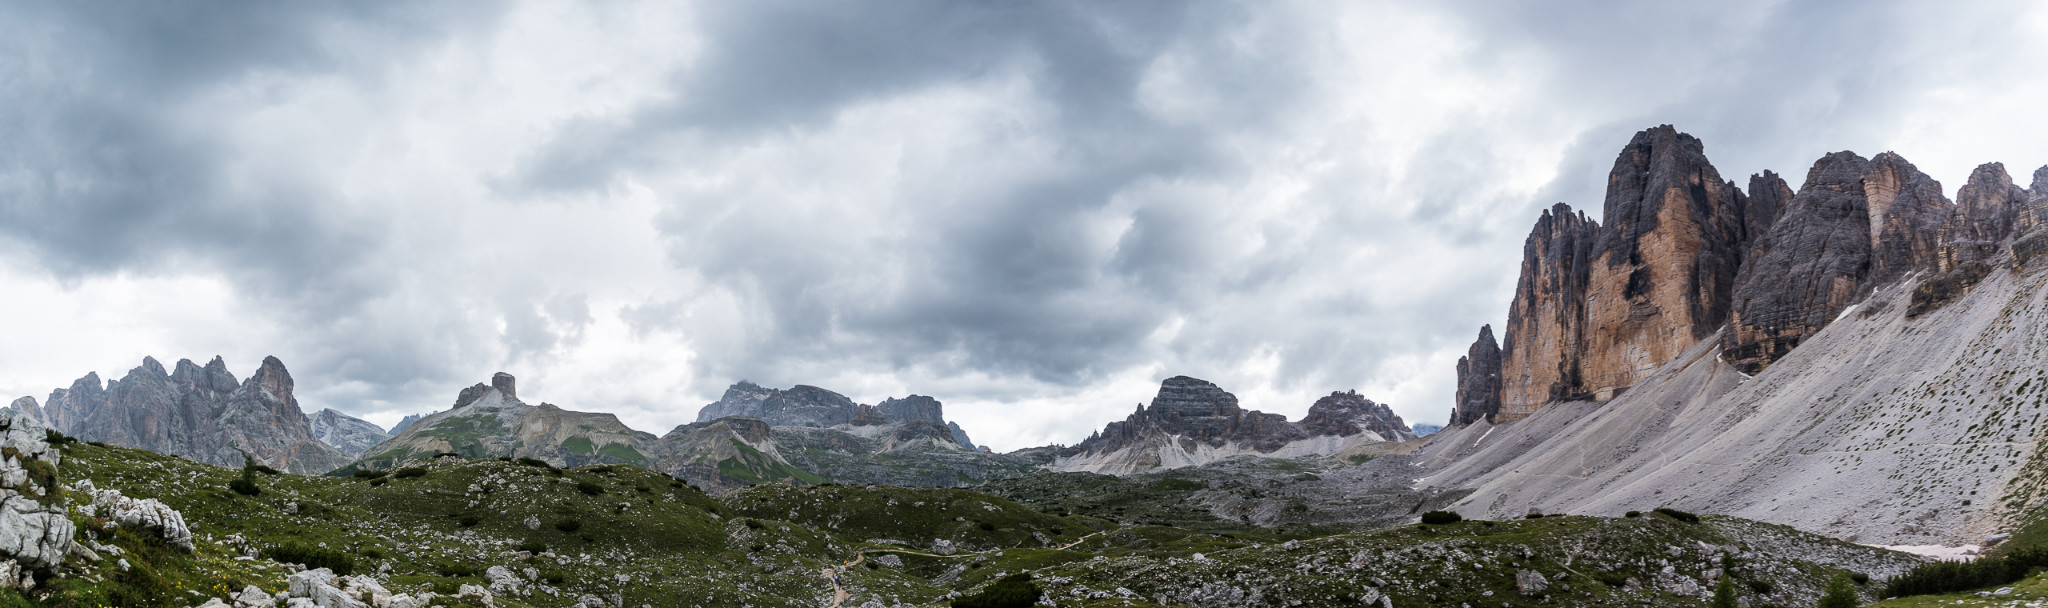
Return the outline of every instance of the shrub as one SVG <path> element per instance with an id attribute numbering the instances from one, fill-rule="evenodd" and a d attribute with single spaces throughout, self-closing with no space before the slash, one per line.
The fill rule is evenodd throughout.
<path id="1" fill-rule="evenodd" d="M 518 550 L 534 554 L 546 553 L 547 549 L 547 545 L 540 541 L 534 540 L 530 540 L 518 545 Z"/>
<path id="2" fill-rule="evenodd" d="M 301 564 L 309 569 L 328 568 L 338 575 L 353 574 L 356 562 L 356 556 L 345 552 L 327 548 L 290 543 L 270 547 L 263 552 L 264 556 L 276 561 Z"/>
<path id="3" fill-rule="evenodd" d="M 254 464 L 248 467 L 255 472 L 274 476 L 282 474 L 282 472 L 272 467 L 260 464 Z"/>
<path id="4" fill-rule="evenodd" d="M 46 429 L 45 436 L 45 442 L 54 447 L 61 447 L 67 444 L 74 443 L 78 441 L 75 437 L 68 436 L 54 429 Z"/>
<path id="5" fill-rule="evenodd" d="M 1654 512 L 1664 515 L 1678 521 L 1689 523 L 1698 523 L 1701 519 L 1695 514 L 1670 508 L 1660 507 L 1653 510 Z"/>
<path id="6" fill-rule="evenodd" d="M 516 459 L 518 463 L 523 465 L 551 469 L 555 467 L 545 461 L 529 457 L 521 457 Z"/>
<path id="7" fill-rule="evenodd" d="M 462 563 L 449 562 L 436 565 L 438 573 L 445 577 L 470 577 L 476 575 L 482 570 L 476 566 Z"/>
<path id="8" fill-rule="evenodd" d="M 1720 578 L 1715 588 L 1711 603 L 1712 608 L 1738 608 L 1738 603 L 1735 594 L 1735 589 L 1732 578 L 1724 573 Z"/>
<path id="9" fill-rule="evenodd" d="M 458 519 L 458 523 L 464 527 L 473 527 L 479 524 L 482 519 L 478 516 L 473 514 L 463 514 Z"/>
<path id="10" fill-rule="evenodd" d="M 595 483 L 587 481 L 578 481 L 576 485 L 577 490 L 587 495 L 595 496 L 605 492 L 603 487 Z"/>
<path id="11" fill-rule="evenodd" d="M 1027 608 L 1036 605 L 1042 594 L 1033 582 L 1028 574 L 1020 573 L 1003 577 L 978 594 L 953 600 L 949 605 L 953 608 Z"/>
<path id="12" fill-rule="evenodd" d="M 371 479 L 370 484 L 373 487 L 384 485 L 388 480 L 385 478 L 380 477 L 380 478 Z"/>
<path id="13" fill-rule="evenodd" d="M 1546 516 L 1542 514 L 1538 513 L 1530 513 L 1525 515 L 1525 519 L 1540 519 Z"/>
<path id="14" fill-rule="evenodd" d="M 378 547 L 367 547 L 358 552 L 364 557 L 372 559 L 382 559 L 384 556 L 383 552 Z"/>
<path id="15" fill-rule="evenodd" d="M 1854 589 L 1853 585 L 1847 576 L 1838 574 L 1831 580 L 1822 596 L 1816 605 L 1816 608 L 1858 608 L 1861 603 Z"/>
<path id="16" fill-rule="evenodd" d="M 248 496 L 255 496 L 260 495 L 261 491 L 259 487 L 248 477 L 233 480 L 229 482 L 228 487 L 237 494 Z"/>
<path id="17" fill-rule="evenodd" d="M 1855 583 L 1859 585 L 1863 585 L 1869 583 L 1869 578 L 1867 574 L 1860 572 L 1851 572 L 1849 575 L 1850 579 Z"/>
<path id="18" fill-rule="evenodd" d="M 1625 513 L 1624 517 L 1629 518 L 1637 518 L 1641 517 L 1642 513 L 1640 511 L 1630 510 Z"/>
<path id="19" fill-rule="evenodd" d="M 1462 521 L 1462 516 L 1455 512 L 1439 510 L 1432 510 L 1424 513 L 1421 517 L 1421 522 L 1425 524 L 1438 525 L 1456 523 Z"/>
<path id="20" fill-rule="evenodd" d="M 763 527 L 760 521 L 756 519 L 749 518 L 743 522 L 746 527 L 750 529 L 759 529 Z"/>
<path id="21" fill-rule="evenodd" d="M 582 525 L 581 520 L 573 519 L 564 519 L 559 521 L 554 524 L 554 528 L 566 533 L 571 533 L 580 529 Z"/>
<path id="22" fill-rule="evenodd" d="M 556 569 L 553 569 L 542 572 L 541 579 L 551 585 L 562 585 L 566 579 L 565 574 L 560 570 Z"/>
<path id="23" fill-rule="evenodd" d="M 419 467 L 410 467 L 396 470 L 391 477 L 400 479 L 421 477 L 427 474 L 426 469 Z"/>
<path id="24" fill-rule="evenodd" d="M 1773 584 L 1766 580 L 1749 580 L 1747 583 L 1748 588 L 1755 594 L 1769 594 L 1773 592 L 1775 588 Z"/>
<path id="25" fill-rule="evenodd" d="M 381 478 L 389 474 L 388 471 L 376 470 L 359 470 L 353 473 L 353 477 L 361 479 L 376 479 Z"/>
<path id="26" fill-rule="evenodd" d="M 992 532 L 997 528 L 994 524 L 986 522 L 978 523 L 978 527 L 982 530 Z"/>

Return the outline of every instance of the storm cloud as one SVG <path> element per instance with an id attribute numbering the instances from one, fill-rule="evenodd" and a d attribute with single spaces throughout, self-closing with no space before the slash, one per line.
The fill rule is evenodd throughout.
<path id="1" fill-rule="evenodd" d="M 1612 156 L 1635 130 L 1667 122 L 1700 137 L 1726 177 L 1773 169 L 1794 179 L 1825 151 L 1898 151 L 1954 189 L 1977 163 L 2042 164 L 2039 67 L 2048 61 L 2048 11 L 2029 3 L 1586 2 L 1149 3 L 388 3 L 0 4 L 0 327 L 0 391 L 40 396 L 90 370 L 117 376 L 143 357 L 225 357 L 242 373 L 270 354 L 292 367 L 304 402 L 381 421 L 445 407 L 457 389 L 502 370 L 521 376 L 521 394 L 574 409 L 612 411 L 642 430 L 666 431 L 736 381 L 827 386 L 867 403 L 914 392 L 938 396 L 978 440 L 1005 449 L 1076 440 L 1149 397 L 1160 378 L 1185 373 L 1218 382 L 1256 408 L 1298 416 L 1318 394 L 1355 388 L 1415 422 L 1442 422 L 1450 405 L 1452 365 L 1482 323 L 1502 323 L 1527 229 L 1540 209 L 1560 200 L 1595 213 Z"/>

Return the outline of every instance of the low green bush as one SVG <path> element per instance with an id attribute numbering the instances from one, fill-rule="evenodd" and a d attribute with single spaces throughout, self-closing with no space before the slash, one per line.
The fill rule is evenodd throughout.
<path id="1" fill-rule="evenodd" d="M 1660 507 L 1653 510 L 1654 512 L 1664 515 L 1678 521 L 1689 523 L 1698 523 L 1701 519 L 1695 514 L 1670 508 Z"/>
<path id="2" fill-rule="evenodd" d="M 347 575 L 355 572 L 356 556 L 349 553 L 328 548 L 292 543 L 287 543 L 270 547 L 264 550 L 264 556 L 274 561 L 301 564 L 309 569 L 328 568 L 338 575 Z"/>
<path id="3" fill-rule="evenodd" d="M 581 528 L 582 522 L 576 519 L 564 519 L 555 523 L 554 527 L 562 532 L 569 533 L 575 532 Z"/>
<path id="4" fill-rule="evenodd" d="M 425 476 L 427 473 L 426 469 L 419 467 L 408 467 L 393 472 L 392 477 L 401 479 L 406 478 L 415 478 Z"/>
<path id="5" fill-rule="evenodd" d="M 1421 517 L 1421 522 L 1425 524 L 1440 525 L 1455 523 L 1462 521 L 1462 516 L 1455 512 L 1439 510 L 1432 510 L 1424 513 Z"/>
<path id="6" fill-rule="evenodd" d="M 1037 604 L 1042 595 L 1038 587 L 1032 582 L 1029 574 L 1019 573 L 1003 577 L 978 594 L 952 600 L 950 604 L 951 608 L 1029 608 Z"/>
<path id="7" fill-rule="evenodd" d="M 545 543 L 535 540 L 531 540 L 522 543 L 518 546 L 518 550 L 534 554 L 546 553 L 548 547 Z"/>
<path id="8" fill-rule="evenodd" d="M 389 471 L 377 470 L 359 470 L 353 473 L 353 477 L 361 479 L 376 479 L 381 478 L 389 474 Z"/>
<path id="9" fill-rule="evenodd" d="M 582 493 L 593 496 L 605 493 L 605 489 L 601 485 L 587 481 L 578 481 L 576 485 L 577 490 Z"/>

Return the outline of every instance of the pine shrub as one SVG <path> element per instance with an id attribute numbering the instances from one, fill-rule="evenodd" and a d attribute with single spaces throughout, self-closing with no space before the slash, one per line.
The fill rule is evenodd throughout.
<path id="1" fill-rule="evenodd" d="M 1028 574 L 1019 573 L 1003 577 L 980 593 L 975 595 L 954 599 L 950 604 L 951 608 L 1029 608 L 1037 604 L 1042 594 L 1033 582 Z"/>
<path id="2" fill-rule="evenodd" d="M 1670 508 L 1661 507 L 1654 509 L 1654 512 L 1664 515 L 1678 521 L 1689 523 L 1698 523 L 1700 520 L 1699 516 L 1695 514 Z"/>
<path id="3" fill-rule="evenodd" d="M 1441 525 L 1455 523 L 1462 521 L 1462 516 L 1456 512 L 1439 510 L 1432 510 L 1424 513 L 1421 517 L 1422 524 L 1437 525 Z"/>
<path id="4" fill-rule="evenodd" d="M 356 562 L 356 556 L 345 552 L 331 549 L 294 543 L 271 546 L 263 552 L 265 557 L 279 562 L 296 563 L 303 565 L 309 569 L 328 568 L 338 575 L 353 574 Z"/>

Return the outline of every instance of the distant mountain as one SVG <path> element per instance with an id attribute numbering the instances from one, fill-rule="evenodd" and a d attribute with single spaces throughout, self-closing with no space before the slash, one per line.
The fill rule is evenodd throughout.
<path id="1" fill-rule="evenodd" d="M 351 457 L 360 457 L 364 452 L 389 438 L 385 430 L 373 423 L 350 416 L 329 408 L 307 417 L 310 429 L 315 438 Z"/>
<path id="2" fill-rule="evenodd" d="M 348 456 L 315 438 L 307 418 L 292 395 L 293 382 L 282 361 L 267 356 L 254 375 L 240 382 L 217 356 L 203 368 L 182 358 L 172 373 L 151 357 L 120 380 L 102 383 L 96 373 L 88 373 L 69 388 L 53 390 L 40 413 L 50 426 L 81 439 L 133 447 L 223 466 L 240 467 L 245 452 L 263 464 L 297 473 L 318 474 L 348 463 Z M 27 409 L 34 401 L 16 400 L 16 409 Z"/>
<path id="3" fill-rule="evenodd" d="M 1417 423 L 1410 426 L 1418 436 L 1427 436 L 1442 430 L 1445 426 L 1436 424 L 1422 423 Z"/>
<path id="4" fill-rule="evenodd" d="M 1212 383 L 1185 375 L 1166 379 L 1149 407 L 1141 405 L 1125 421 L 1113 422 L 1078 445 L 1055 450 L 1049 468 L 1056 470 L 1124 474 L 1154 469 L 1199 465 L 1235 456 L 1287 457 L 1336 454 L 1357 444 L 1413 440 L 1417 437 L 1389 407 L 1370 401 L 1353 392 L 1336 392 L 1315 402 L 1301 422 L 1288 422 L 1285 416 L 1240 408 L 1236 397 Z"/>
<path id="5" fill-rule="evenodd" d="M 741 412 L 757 416 L 728 415 L 679 426 L 660 437 L 631 429 L 610 414 L 569 411 L 547 403 L 528 405 L 518 397 L 515 377 L 500 372 L 488 383 L 463 389 L 451 409 L 422 417 L 370 451 L 350 468 L 384 469 L 427 454 L 454 453 L 473 458 L 508 457 L 539 459 L 559 466 L 617 463 L 640 466 L 671 474 L 717 493 L 769 480 L 810 485 L 829 482 L 959 487 L 974 484 L 995 475 L 1017 474 L 1029 468 L 1016 459 L 971 450 L 958 442 L 936 399 L 915 396 L 872 406 L 857 404 L 836 392 L 804 385 L 786 390 L 767 389 L 745 382 L 733 386 L 721 401 L 704 407 L 708 412 Z M 777 427 L 760 416 L 791 423 Z M 826 428 L 819 423 L 840 421 Z"/>
<path id="6" fill-rule="evenodd" d="M 420 420 L 424 416 L 421 414 L 410 414 L 402 419 L 388 431 L 388 435 L 395 436 L 404 430 Z"/>

